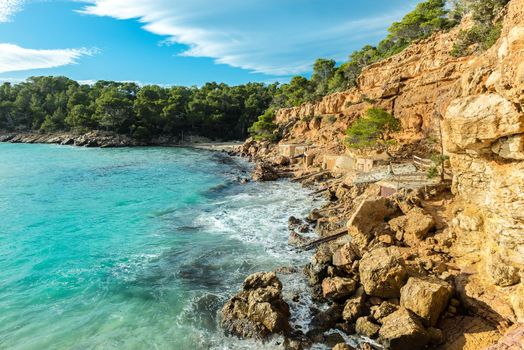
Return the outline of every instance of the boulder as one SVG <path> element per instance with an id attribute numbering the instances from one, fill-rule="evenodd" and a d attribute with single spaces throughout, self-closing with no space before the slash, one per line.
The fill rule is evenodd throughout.
<path id="1" fill-rule="evenodd" d="M 277 170 L 270 165 L 270 164 L 263 162 L 258 162 L 252 174 L 252 177 L 254 181 L 273 181 L 278 179 L 279 177 Z"/>
<path id="2" fill-rule="evenodd" d="M 362 315 L 365 299 L 365 295 L 363 291 L 360 293 L 356 293 L 357 295 L 347 300 L 344 306 L 342 315 L 344 320 L 348 322 L 353 322 Z"/>
<path id="3" fill-rule="evenodd" d="M 319 248 L 313 256 L 310 263 L 305 266 L 304 272 L 308 278 L 309 284 L 314 285 L 319 284 L 327 275 L 327 271 L 328 267 L 332 260 L 332 256 L 331 252 L 328 247 L 324 245 Z"/>
<path id="4" fill-rule="evenodd" d="M 384 224 L 388 217 L 392 216 L 397 211 L 397 207 L 392 205 L 387 199 L 380 197 L 372 197 L 364 200 L 359 206 L 348 222 L 347 225 L 349 235 L 352 237 L 352 242 L 362 251 L 364 250 L 374 237 L 380 235 Z"/>
<path id="5" fill-rule="evenodd" d="M 373 313 L 373 318 L 379 322 L 380 323 L 382 323 L 382 319 L 388 316 L 393 313 L 399 309 L 399 306 L 387 301 L 384 301 L 377 307 Z"/>
<path id="6" fill-rule="evenodd" d="M 419 316 L 427 326 L 434 326 L 442 313 L 448 305 L 452 292 L 452 288 L 447 282 L 434 278 L 420 278 L 410 277 L 405 285 L 401 289 L 401 295 L 400 302 L 402 306 Z"/>
<path id="7" fill-rule="evenodd" d="M 524 283 L 523 285 L 522 283 L 517 286 L 515 290 L 512 294 L 510 298 L 510 302 L 513 310 L 516 317 L 517 322 L 524 323 Z"/>
<path id="8" fill-rule="evenodd" d="M 396 247 L 378 248 L 364 255 L 360 262 L 359 269 L 360 279 L 365 291 L 368 295 L 386 298 L 394 298 L 400 296 L 400 289 L 406 280 L 407 274 L 404 261 Z"/>
<path id="9" fill-rule="evenodd" d="M 382 326 L 379 332 L 379 339 L 388 349 L 395 350 L 416 350 L 424 348 L 430 341 L 429 335 L 423 326 L 410 311 L 402 307 L 399 310 L 382 319 Z"/>
<path id="10" fill-rule="evenodd" d="M 228 333 L 241 337 L 263 339 L 271 334 L 280 333 L 286 333 L 290 330 L 289 321 L 289 307 L 282 297 L 282 285 L 274 272 L 268 273 L 257 273 L 250 276 L 244 282 L 243 290 L 228 301 L 221 310 L 221 325 Z"/>
<path id="11" fill-rule="evenodd" d="M 505 263 L 499 255 L 496 253 L 491 255 L 489 260 L 486 265 L 486 269 L 494 284 L 503 287 L 508 287 L 517 284 L 520 280 L 520 276 L 517 268 Z"/>
<path id="12" fill-rule="evenodd" d="M 334 266 L 346 266 L 351 265 L 354 261 L 359 259 L 360 255 L 358 249 L 354 244 L 350 243 L 346 243 L 340 248 L 335 251 L 333 255 L 332 262 Z"/>
<path id="13" fill-rule="evenodd" d="M 338 343 L 340 344 L 336 344 L 332 349 L 333 350 L 355 350 L 355 348 L 345 343 Z"/>
<path id="14" fill-rule="evenodd" d="M 416 244 L 421 240 L 425 239 L 427 235 L 435 226 L 435 222 L 432 216 L 428 214 L 421 208 L 415 207 L 408 212 L 407 214 L 393 219 L 389 221 L 390 228 L 396 233 L 397 240 L 406 242 L 408 245 L 412 246 Z"/>
<path id="15" fill-rule="evenodd" d="M 341 299 L 350 296 L 355 291 L 357 286 L 357 282 L 351 278 L 335 277 L 325 278 L 322 282 L 322 291 L 324 298 L 337 299 Z"/>
<path id="16" fill-rule="evenodd" d="M 337 323 L 339 323 L 342 319 L 342 306 L 338 305 L 339 304 L 335 304 L 323 311 L 320 311 L 312 318 L 310 326 L 314 333 L 324 332 L 335 327 Z"/>
<path id="17" fill-rule="evenodd" d="M 370 338 L 375 338 L 380 330 L 380 326 L 372 322 L 372 321 L 371 317 L 367 316 L 368 317 L 361 317 L 356 320 L 356 325 L 355 329 L 358 334 L 363 335 Z"/>

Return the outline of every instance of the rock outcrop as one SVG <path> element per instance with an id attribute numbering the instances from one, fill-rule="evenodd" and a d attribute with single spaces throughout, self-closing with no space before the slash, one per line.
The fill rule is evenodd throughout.
<path id="1" fill-rule="evenodd" d="M 257 273 L 250 276 L 245 280 L 242 291 L 228 301 L 224 306 L 221 312 L 221 326 L 229 333 L 241 337 L 262 339 L 272 334 L 281 333 L 286 333 L 290 330 L 289 321 L 289 307 L 286 302 L 282 299 L 282 285 L 274 272 L 269 273 Z"/>

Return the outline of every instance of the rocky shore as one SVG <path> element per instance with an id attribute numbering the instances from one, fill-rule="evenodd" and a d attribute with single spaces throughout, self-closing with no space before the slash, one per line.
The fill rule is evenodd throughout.
<path id="1" fill-rule="evenodd" d="M 177 137 L 159 136 L 147 141 L 140 141 L 129 136 L 101 131 L 92 131 L 90 132 L 81 134 L 67 133 L 55 133 L 45 134 L 24 132 L 20 133 L 0 132 L 0 142 L 19 143 L 26 143 L 30 144 L 37 143 L 48 144 L 69 145 L 83 147 L 96 147 L 105 148 L 126 147 L 149 146 L 167 146 L 192 147 L 202 149 L 221 151 L 229 151 L 238 146 L 239 142 L 214 142 L 208 139 L 199 137 L 193 137 L 188 140 L 183 140 Z"/>
<path id="2" fill-rule="evenodd" d="M 276 145 L 249 140 L 232 154 L 247 157 L 256 163 L 253 178 L 259 181 L 272 181 L 284 176 L 290 176 L 308 186 L 316 185 L 315 195 L 324 195 L 328 202 L 327 206 L 313 210 L 307 218 L 289 218 L 289 244 L 301 250 L 313 242 L 300 234 L 307 226 L 312 224 L 321 239 L 309 264 L 301 268 L 308 279 L 314 300 L 327 307 L 315 311 L 308 332 L 289 327 L 289 309 L 280 294 L 281 283 L 274 272 L 260 273 L 247 277 L 243 290 L 226 304 L 221 313 L 222 325 L 227 333 L 235 336 L 262 339 L 278 334 L 285 337 L 283 349 L 306 349 L 318 343 L 334 349 L 464 349 L 523 349 L 518 347 L 505 347 L 504 343 L 522 340 L 522 327 L 509 318 L 491 317 L 494 313 L 489 306 L 476 302 L 469 274 L 457 265 L 451 252 L 458 238 L 447 224 L 452 215 L 443 204 L 452 199 L 449 184 L 439 184 L 422 190 L 402 191 L 385 198 L 376 184 L 353 185 L 345 182 L 344 178 L 330 173 L 307 170 L 296 160 L 279 155 Z M 335 239 L 328 239 L 336 232 L 343 232 Z M 510 278 L 506 274 L 501 271 L 501 278 Z"/>

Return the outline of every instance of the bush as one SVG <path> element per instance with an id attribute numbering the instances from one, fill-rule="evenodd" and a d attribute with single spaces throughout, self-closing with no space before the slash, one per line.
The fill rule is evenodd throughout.
<path id="1" fill-rule="evenodd" d="M 254 139 L 258 141 L 262 140 L 275 141 L 277 140 L 277 136 L 274 132 L 278 126 L 274 123 L 275 115 L 275 111 L 272 109 L 268 109 L 263 115 L 259 116 L 257 121 L 249 128 L 249 132 Z"/>
<path id="2" fill-rule="evenodd" d="M 400 123 L 393 115 L 382 109 L 378 108 L 371 108 L 359 119 L 352 124 L 346 131 L 346 145 L 351 148 L 359 149 L 372 148 L 381 148 L 386 150 L 395 141 L 386 139 L 388 132 L 398 131 L 400 128 Z"/>
<path id="3" fill-rule="evenodd" d="M 486 51 L 494 45 L 501 35 L 502 27 L 501 14 L 509 0 L 463 0 L 455 6 L 460 9 L 455 12 L 462 11 L 462 16 L 465 14 L 470 14 L 475 22 L 474 26 L 468 30 L 464 30 L 460 32 L 457 41 L 454 45 L 451 54 L 455 57 L 463 57 L 478 52 Z"/>

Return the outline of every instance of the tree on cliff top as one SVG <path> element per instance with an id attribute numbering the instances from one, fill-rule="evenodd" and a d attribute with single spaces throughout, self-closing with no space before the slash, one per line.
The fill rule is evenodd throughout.
<path id="1" fill-rule="evenodd" d="M 372 108 L 367 110 L 364 115 L 353 123 L 346 131 L 346 145 L 351 148 L 358 149 L 381 149 L 387 152 L 388 148 L 394 141 L 388 138 L 389 133 L 401 130 L 400 129 L 400 122 L 393 115 L 382 109 L 378 108 Z"/>

